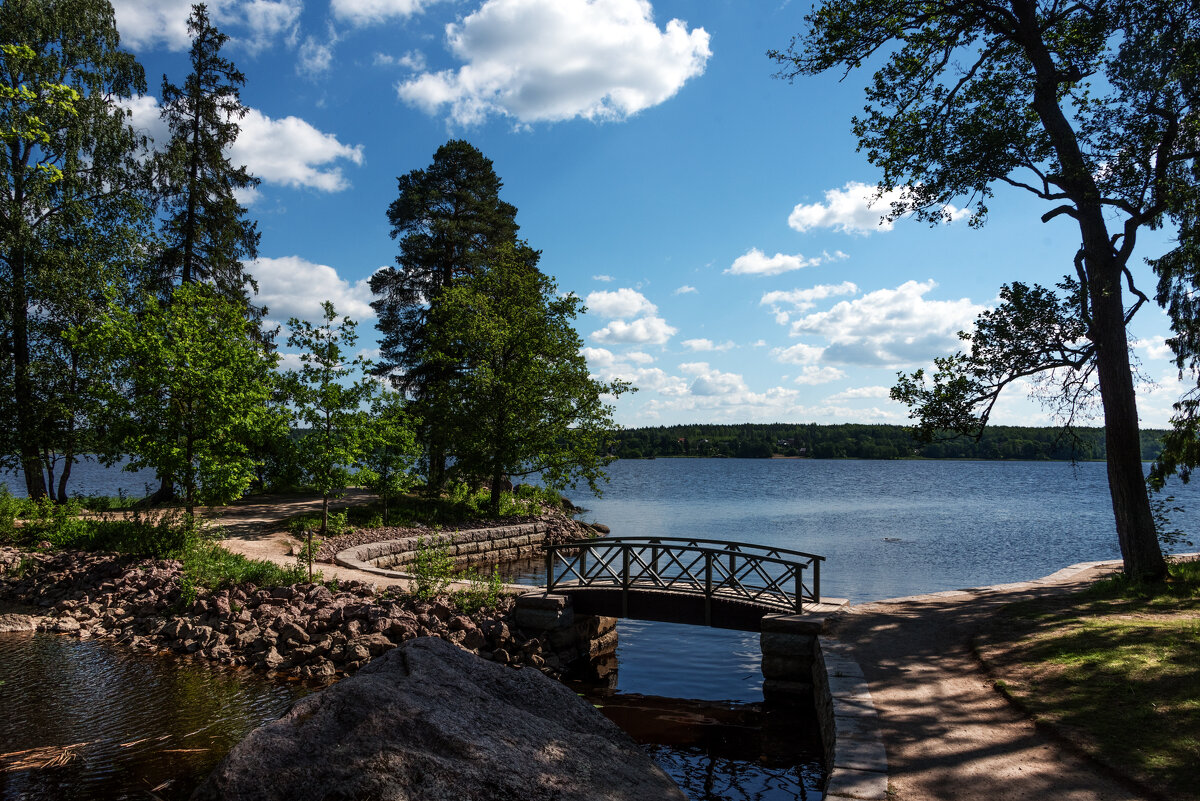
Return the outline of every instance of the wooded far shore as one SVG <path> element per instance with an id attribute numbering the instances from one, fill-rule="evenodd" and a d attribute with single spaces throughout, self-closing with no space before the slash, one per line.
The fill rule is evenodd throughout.
<path id="1" fill-rule="evenodd" d="M 703 457 L 764 458 L 778 457 L 894 459 L 902 458 L 1089 461 L 1106 459 L 1104 428 L 1080 427 L 1067 431 L 1057 427 L 1025 427 L 989 426 L 978 440 L 966 436 L 925 444 L 915 441 L 906 426 L 876 424 L 700 424 L 621 429 L 609 451 L 618 458 Z M 1141 432 L 1142 459 L 1155 460 L 1161 452 L 1164 430 L 1148 429 Z"/>

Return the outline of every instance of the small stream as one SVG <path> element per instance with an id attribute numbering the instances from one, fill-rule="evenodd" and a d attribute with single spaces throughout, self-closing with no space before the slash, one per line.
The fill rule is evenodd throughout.
<path id="1" fill-rule="evenodd" d="M 110 642 L 86 641 L 55 634 L 0 633 L 0 755 L 34 748 L 76 745 L 73 758 L 63 765 L 39 770 L 0 771 L 0 799 L 7 801 L 67 801 L 185 799 L 237 741 L 258 725 L 281 716 L 294 701 L 312 690 L 294 683 L 282 683 L 248 671 L 219 668 L 204 661 L 135 652 Z"/>

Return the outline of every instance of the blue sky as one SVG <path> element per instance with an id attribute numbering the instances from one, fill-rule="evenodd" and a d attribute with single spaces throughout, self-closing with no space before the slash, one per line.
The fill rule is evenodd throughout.
<path id="1" fill-rule="evenodd" d="M 248 265 L 273 319 L 317 318 L 326 298 L 360 323 L 360 343 L 369 354 L 376 344 L 367 278 L 397 255 L 384 212 L 396 195 L 396 177 L 428 164 L 436 148 L 451 138 L 466 138 L 492 160 L 527 241 L 543 252 L 541 267 L 590 307 L 576 324 L 595 375 L 631 379 L 641 391 L 617 400 L 617 422 L 630 426 L 701 422 L 906 422 L 906 410 L 886 397 L 897 371 L 919 368 L 957 348 L 956 334 L 994 301 L 1001 284 L 1016 280 L 1053 285 L 1069 270 L 1079 235 L 1064 218 L 1042 225 L 1042 204 L 1013 190 L 999 190 L 984 228 L 971 230 L 964 216 L 935 228 L 911 219 L 884 226 L 866 201 L 878 176 L 850 134 L 850 119 L 861 107 L 867 73 L 783 81 L 765 54 L 802 30 L 807 4 L 775 0 L 215 0 L 208 5 L 214 22 L 232 38 L 224 51 L 247 76 L 242 98 L 250 110 L 231 156 L 263 180 L 246 201 L 262 232 L 259 261 Z M 187 0 L 113 0 L 123 41 L 146 68 L 151 92 L 133 103 L 135 125 L 158 138 L 164 135 L 157 108 L 162 74 L 178 84 L 187 73 Z M 1180 389 L 1163 344 L 1167 318 L 1147 307 L 1134 322 L 1143 426 L 1165 426 Z M 1022 385 L 1011 388 L 992 418 L 996 423 L 1042 425 L 1053 419 Z M 1143 240 L 1140 257 L 1159 255 L 1167 238 Z M 1152 295 L 1153 278 L 1143 265 L 1136 274 L 1142 290 Z"/>

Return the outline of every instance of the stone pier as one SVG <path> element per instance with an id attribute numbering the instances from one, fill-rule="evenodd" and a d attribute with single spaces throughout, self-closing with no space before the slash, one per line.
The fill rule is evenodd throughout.
<path id="1" fill-rule="evenodd" d="M 617 644 L 616 618 L 592 615 L 576 615 L 570 598 L 565 595 L 534 592 L 517 597 L 514 622 L 523 630 L 534 633 L 548 645 L 547 651 L 555 654 L 563 666 L 581 659 L 592 659 L 615 651 Z"/>

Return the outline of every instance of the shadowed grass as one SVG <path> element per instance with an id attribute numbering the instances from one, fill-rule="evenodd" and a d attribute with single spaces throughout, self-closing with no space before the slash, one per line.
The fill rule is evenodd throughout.
<path id="1" fill-rule="evenodd" d="M 1151 584 L 1130 582 L 1122 578 L 1107 579 L 1074 596 L 1015 604 L 1007 608 L 990 631 L 979 638 L 979 651 L 998 679 L 997 685 L 1038 720 L 1047 723 L 1109 765 L 1173 799 L 1200 801 L 1197 767 L 1200 763 L 1200 562 L 1176 562 L 1167 581 Z"/>

